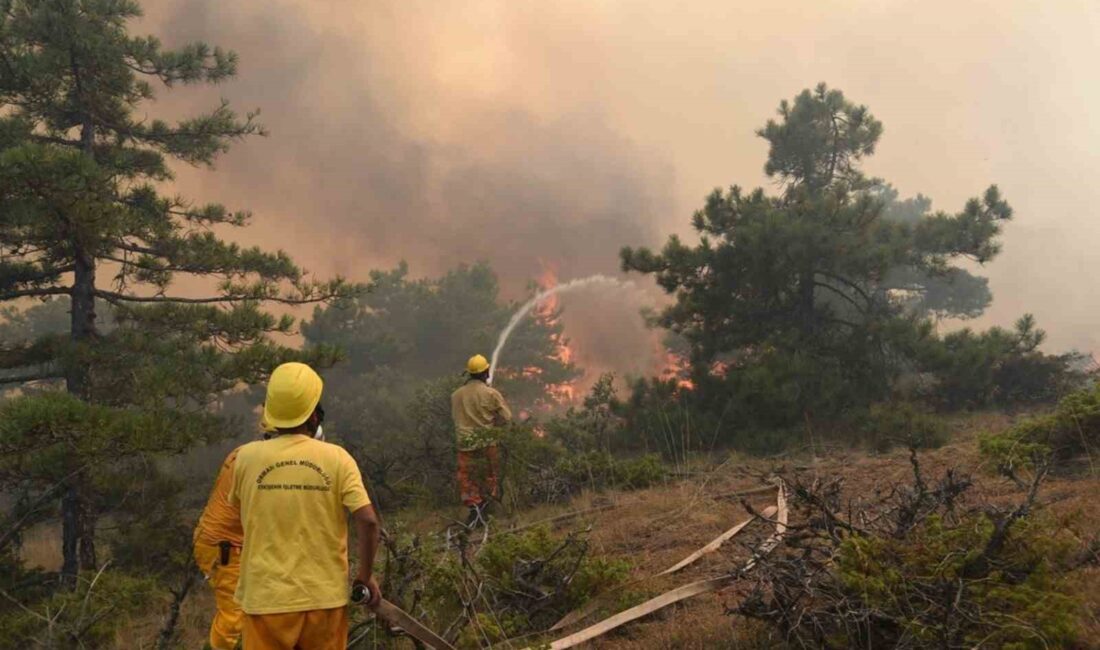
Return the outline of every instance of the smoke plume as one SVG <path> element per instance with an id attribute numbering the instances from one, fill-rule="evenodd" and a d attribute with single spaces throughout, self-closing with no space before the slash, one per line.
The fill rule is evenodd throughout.
<path id="1" fill-rule="evenodd" d="M 220 162 L 218 172 L 182 169 L 179 181 L 184 193 L 254 210 L 257 224 L 244 236 L 251 242 L 287 249 L 312 270 L 358 277 L 406 258 L 415 274 L 436 274 L 462 261 L 490 260 L 509 295 L 517 299 L 547 263 L 555 265 L 560 280 L 616 271 L 619 246 L 659 244 L 667 233 L 686 231 L 690 214 L 714 186 L 761 184 L 765 147 L 752 131 L 772 115 L 779 100 L 823 80 L 867 106 L 885 123 L 886 132 L 868 171 L 892 181 L 905 194 L 925 193 L 950 212 L 991 183 L 998 183 L 1017 212 L 1004 237 L 1005 253 L 988 267 L 995 304 L 975 325 L 1005 324 L 1029 310 L 1050 333 L 1050 349 L 1097 347 L 1100 301 L 1086 276 L 1100 247 L 1100 221 L 1092 217 L 1100 186 L 1086 179 L 1100 152 L 1100 131 L 1087 110 L 1100 96 L 1090 62 L 1100 58 L 1100 5 L 1082 0 L 1048 4 L 807 0 L 792 3 L 642 2 L 532 3 L 496 0 L 453 3 L 420 1 L 163 0 L 149 5 L 141 26 L 171 45 L 198 38 L 239 52 L 240 79 L 212 91 L 170 93 L 162 103 L 170 111 L 194 111 L 225 95 L 240 109 L 261 108 L 272 137 L 243 143 Z M 615 369 L 651 355 L 652 337 L 643 331 L 636 310 L 649 299 L 638 295 L 628 299 L 566 299 L 566 329 L 585 363 Z"/>

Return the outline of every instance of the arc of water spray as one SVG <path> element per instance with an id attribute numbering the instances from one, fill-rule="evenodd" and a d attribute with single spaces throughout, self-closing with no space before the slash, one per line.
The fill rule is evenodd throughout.
<path id="1" fill-rule="evenodd" d="M 512 332 L 529 312 L 537 305 L 554 295 L 580 288 L 595 285 L 606 285 L 618 287 L 630 287 L 632 283 L 619 280 L 615 278 L 603 275 L 593 275 L 554 286 L 537 294 L 525 303 L 514 313 L 509 322 L 499 337 L 491 359 L 488 383 L 492 384 L 500 354 Z"/>

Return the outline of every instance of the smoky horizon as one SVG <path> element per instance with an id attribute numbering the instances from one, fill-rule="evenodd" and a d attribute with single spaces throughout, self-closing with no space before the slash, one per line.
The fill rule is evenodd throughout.
<path id="1" fill-rule="evenodd" d="M 139 30 L 156 34 L 169 46 L 200 38 L 240 54 L 239 78 L 210 90 L 160 94 L 160 109 L 194 111 L 224 96 L 240 111 L 259 108 L 270 137 L 242 142 L 217 162 L 217 172 L 180 167 L 177 184 L 183 193 L 255 212 L 254 226 L 234 236 L 245 242 L 286 249 L 313 272 L 359 278 L 407 260 L 412 277 L 436 276 L 461 263 L 488 261 L 499 277 L 505 297 L 519 300 L 551 273 L 560 282 L 619 270 L 620 246 L 661 246 L 670 233 L 694 240 L 689 221 L 711 190 L 736 185 L 776 190 L 763 173 L 767 144 L 753 133 L 774 115 L 779 102 L 823 81 L 874 112 L 885 132 L 865 170 L 892 183 L 905 198 L 921 193 L 951 214 L 995 183 L 1016 211 L 1001 237 L 1003 252 L 975 271 L 988 277 L 994 301 L 978 319 L 941 322 L 941 328 L 1010 326 L 1026 312 L 1048 333 L 1045 350 L 1096 350 L 1100 300 L 1076 275 L 1096 261 L 1100 224 L 1090 216 L 1100 190 L 1083 177 L 1096 165 L 1100 131 L 1085 110 L 1100 88 L 1089 61 L 1097 59 L 1100 6 L 1079 1 L 1041 7 L 1015 1 L 988 7 L 941 2 L 801 2 L 765 11 L 713 2 L 678 8 L 660 3 L 603 2 L 561 7 L 489 1 L 448 7 L 426 2 L 328 3 L 174 0 L 148 8 Z M 661 294 L 647 279 L 632 274 L 638 291 L 614 296 L 580 293 L 563 298 L 565 330 L 581 366 L 642 374 L 661 362 L 661 352 L 638 310 L 659 305 Z"/>

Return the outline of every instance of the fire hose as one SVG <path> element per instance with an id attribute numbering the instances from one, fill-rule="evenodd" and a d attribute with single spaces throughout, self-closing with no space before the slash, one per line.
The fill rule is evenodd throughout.
<path id="1" fill-rule="evenodd" d="M 454 650 L 453 646 L 444 639 L 422 624 L 406 612 L 384 598 L 371 608 L 375 615 L 395 628 L 399 629 L 434 650 Z M 371 594 L 369 589 L 366 585 L 357 582 L 353 587 L 351 598 L 353 604 L 363 604 L 371 601 Z"/>

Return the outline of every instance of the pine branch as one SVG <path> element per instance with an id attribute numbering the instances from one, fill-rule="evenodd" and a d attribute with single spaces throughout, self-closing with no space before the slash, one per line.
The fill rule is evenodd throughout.
<path id="1" fill-rule="evenodd" d="M 71 287 L 43 287 L 44 288 L 14 290 L 5 292 L 0 292 L 0 301 L 5 301 L 25 297 L 41 297 L 61 295 L 71 295 Z"/>
<path id="2" fill-rule="evenodd" d="M 36 340 L 12 345 L 0 345 L 0 372 L 7 370 L 24 370 L 55 361 L 59 355 L 59 349 L 66 335 L 52 335 L 40 336 Z"/>
<path id="3" fill-rule="evenodd" d="M 216 274 L 238 277 L 255 274 L 267 280 L 287 280 L 296 283 L 303 274 L 284 252 L 268 253 L 256 247 L 242 249 L 239 245 L 222 241 L 209 231 L 181 236 L 168 235 L 146 245 L 123 241 L 115 244 L 117 249 L 147 256 L 147 259 L 128 261 L 132 266 L 157 274 L 170 273 L 174 271 L 205 275 Z M 146 277 L 140 281 L 157 283 Z"/>
<path id="4" fill-rule="evenodd" d="M 96 289 L 95 295 L 113 304 L 124 303 L 147 303 L 200 304 L 233 303 L 259 299 L 255 295 L 229 295 L 205 298 L 190 298 L 163 296 L 136 296 Z"/>
<path id="5" fill-rule="evenodd" d="M 57 277 L 65 273 L 74 272 L 75 264 L 67 264 L 59 267 L 39 268 L 37 264 L 31 263 L 18 263 L 0 262 L 0 283 L 9 287 L 18 284 L 24 285 L 56 280 Z"/>
<path id="6" fill-rule="evenodd" d="M 164 257 L 164 254 L 157 250 L 146 246 L 125 242 L 115 243 L 116 248 L 129 252 L 159 257 Z"/>
<path id="7" fill-rule="evenodd" d="M 208 268 L 197 265 L 193 266 L 167 264 L 163 265 L 155 265 L 141 264 L 140 260 L 130 259 L 104 254 L 97 257 L 100 259 L 110 261 L 129 267 L 134 270 L 161 273 L 183 273 L 200 276 L 217 275 L 244 275 L 250 272 L 246 270 L 233 270 L 226 268 Z"/>
<path id="8" fill-rule="evenodd" d="M 861 313 L 866 314 L 867 310 L 867 307 L 860 305 L 854 298 L 835 287 L 826 283 L 814 281 L 814 286 L 823 288 L 828 290 L 843 298 L 856 308 Z"/>
<path id="9" fill-rule="evenodd" d="M 188 43 L 178 51 L 162 51 L 160 40 L 150 37 L 131 39 L 128 44 L 127 59 L 124 64 L 136 73 L 156 77 L 167 86 L 172 86 L 176 82 L 189 83 L 204 81 L 215 83 L 234 76 L 236 71 L 237 57 L 236 53 L 199 42 Z"/>
<path id="10" fill-rule="evenodd" d="M 195 304 L 228 304 L 255 301 L 273 302 L 288 305 L 299 305 L 314 304 L 329 301 L 344 294 L 340 291 L 328 291 L 315 295 L 304 293 L 298 296 L 283 296 L 272 294 L 265 295 L 238 293 L 232 293 L 222 296 L 202 298 L 188 298 L 158 295 L 154 296 L 136 296 L 96 289 L 95 295 L 113 304 L 126 303 Z"/>
<path id="11" fill-rule="evenodd" d="M 45 144 L 54 144 L 79 149 L 84 145 L 80 142 L 81 141 L 64 138 L 39 134 L 31 134 L 30 138 L 34 141 Z"/>
<path id="12" fill-rule="evenodd" d="M 90 467 L 90 463 L 81 466 L 46 489 L 32 502 L 26 508 L 25 514 L 17 520 L 5 522 L 3 526 L 4 532 L 0 539 L 0 551 L 4 550 L 13 539 L 21 532 L 32 516 L 39 512 L 39 507 L 54 497 L 55 493 L 67 485 L 68 481 Z"/>
<path id="13" fill-rule="evenodd" d="M 157 148 L 167 154 L 191 164 L 211 164 L 216 156 L 228 149 L 227 141 L 240 139 L 250 135 L 266 135 L 266 130 L 257 121 L 258 111 L 245 114 L 244 119 L 240 120 L 224 99 L 219 106 L 208 114 L 182 121 L 173 127 L 161 120 L 155 120 L 148 126 L 136 123 L 113 123 L 103 125 L 120 136 Z"/>
<path id="14" fill-rule="evenodd" d="M 873 304 L 873 299 L 862 287 L 848 279 L 834 273 L 817 270 L 816 273 L 837 281 L 851 288 L 861 295 L 868 304 Z"/>

